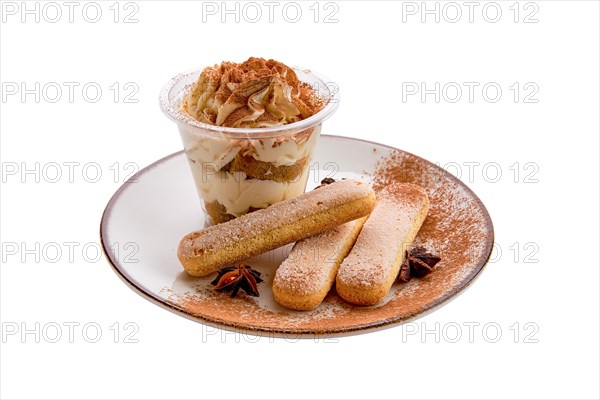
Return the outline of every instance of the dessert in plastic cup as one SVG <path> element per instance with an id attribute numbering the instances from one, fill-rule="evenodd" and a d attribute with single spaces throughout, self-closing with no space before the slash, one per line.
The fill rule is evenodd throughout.
<path id="1" fill-rule="evenodd" d="M 214 223 L 220 223 L 304 193 L 308 178 L 310 160 L 321 130 L 322 122 L 336 111 L 340 97 L 329 80 L 309 70 L 288 67 L 278 61 L 251 58 L 241 64 L 226 62 L 202 70 L 179 74 L 166 84 L 160 94 L 160 105 L 164 113 L 177 124 L 199 196 L 204 201 L 204 209 Z"/>

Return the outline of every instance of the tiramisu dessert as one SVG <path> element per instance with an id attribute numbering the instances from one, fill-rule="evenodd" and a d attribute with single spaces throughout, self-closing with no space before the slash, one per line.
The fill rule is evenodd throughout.
<path id="1" fill-rule="evenodd" d="M 376 194 L 369 183 L 348 179 L 337 181 L 325 179 L 316 190 L 304 194 L 309 172 L 309 162 L 321 130 L 321 123 L 337 109 L 337 93 L 332 93 L 327 81 L 310 71 L 291 68 L 275 60 L 251 58 L 242 63 L 225 62 L 203 70 L 179 75 L 171 80 L 161 92 L 161 107 L 166 114 L 177 123 L 198 192 L 214 225 L 186 234 L 179 243 L 177 255 L 185 271 L 192 276 L 202 277 L 218 272 L 212 283 L 217 291 L 228 292 L 232 298 L 242 291 L 250 296 L 258 296 L 262 273 L 244 262 L 250 258 L 290 243 L 296 242 L 288 258 L 277 268 L 272 285 L 273 298 L 282 305 L 293 310 L 309 310 L 319 307 L 333 286 L 341 298 L 354 305 L 375 305 L 383 300 L 396 280 L 406 283 L 412 276 L 421 277 L 432 272 L 440 258 L 419 247 L 410 248 L 428 213 L 430 204 L 426 191 L 417 185 L 397 182 L 387 185 Z"/>
<path id="2" fill-rule="evenodd" d="M 204 69 L 193 84 L 183 89 L 187 91 L 180 101 L 179 112 L 186 117 L 178 121 L 184 146 L 200 196 L 204 201 L 205 209 L 215 224 L 224 222 L 247 213 L 296 196 L 304 192 L 308 176 L 310 158 L 321 129 L 321 123 L 332 111 L 330 103 L 331 95 L 322 90 L 326 85 L 312 75 L 310 71 L 295 70 L 278 61 L 259 58 L 251 58 L 242 63 L 226 62 Z M 298 76 L 313 77 L 313 81 L 302 81 Z M 192 123 L 184 123 L 186 118 L 191 119 Z M 322 117 L 314 117 L 321 113 Z"/>

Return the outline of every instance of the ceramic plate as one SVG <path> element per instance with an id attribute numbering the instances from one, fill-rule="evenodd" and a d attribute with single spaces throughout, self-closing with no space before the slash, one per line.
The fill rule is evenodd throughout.
<path id="1" fill-rule="evenodd" d="M 393 181 L 404 181 L 419 184 L 427 190 L 431 203 L 429 214 L 414 243 L 423 246 L 443 257 L 434 272 L 425 278 L 413 279 L 405 284 L 396 283 L 382 303 L 371 307 L 354 306 L 343 301 L 333 288 L 319 307 L 311 311 L 291 311 L 274 302 L 271 285 L 276 268 L 289 253 L 291 244 L 247 261 L 261 273 L 265 281 L 259 285 L 261 295 L 257 298 L 241 294 L 234 298 L 214 290 L 210 283 L 217 273 L 205 278 L 194 278 L 184 272 L 176 256 L 177 243 L 188 232 L 204 228 L 205 220 L 184 153 L 179 152 L 162 159 L 142 170 L 120 188 L 108 203 L 101 222 L 101 241 L 110 264 L 125 283 L 148 300 L 171 311 L 202 323 L 247 333 L 279 335 L 298 335 L 351 334 L 390 326 L 415 318 L 443 304 L 468 286 L 481 271 L 490 256 L 493 243 L 493 226 L 485 207 L 473 192 L 458 179 L 430 162 L 408 153 L 384 145 L 356 139 L 323 135 L 319 141 L 312 163 L 307 190 L 313 189 L 324 177 L 342 178 L 350 177 L 373 182 L 376 186 Z"/>

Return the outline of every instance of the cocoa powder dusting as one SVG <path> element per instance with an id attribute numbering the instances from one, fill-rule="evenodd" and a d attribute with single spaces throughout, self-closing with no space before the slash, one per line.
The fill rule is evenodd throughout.
<path id="1" fill-rule="evenodd" d="M 265 276 L 260 298 L 245 297 L 232 299 L 212 290 L 209 283 L 214 277 L 196 279 L 184 277 L 181 285 L 174 283 L 173 290 L 167 289 L 167 302 L 202 320 L 245 330 L 274 332 L 313 333 L 346 332 L 410 319 L 450 298 L 468 284 L 483 267 L 491 250 L 493 242 L 493 228 L 487 212 L 475 195 L 458 180 L 440 168 L 416 156 L 393 149 L 387 156 L 382 156 L 370 173 L 375 191 L 380 192 L 387 185 L 393 182 L 407 182 L 421 186 L 427 192 L 430 202 L 430 210 L 413 244 L 427 249 L 442 258 L 432 273 L 420 279 L 413 279 L 406 283 L 395 282 L 387 297 L 379 305 L 368 307 L 357 307 L 344 302 L 333 288 L 319 308 L 305 312 L 288 310 L 274 302 L 271 287 L 276 268 L 287 255 L 273 256 L 279 249 L 260 257 L 270 260 L 264 264 L 258 261 L 254 264 Z"/>
<path id="2" fill-rule="evenodd" d="M 212 71 L 218 71 L 218 78 L 222 79 L 223 75 L 228 77 L 227 81 L 241 84 L 266 78 L 269 79 L 276 77 L 283 79 L 292 88 L 292 97 L 301 100 L 303 104 L 305 113 L 312 115 L 319 111 L 323 107 L 322 99 L 318 97 L 312 87 L 305 83 L 300 81 L 292 69 L 281 62 L 271 59 L 267 60 L 263 58 L 255 57 L 251 57 L 242 63 L 229 62 L 225 61 L 220 64 L 213 67 Z"/>
<path id="3" fill-rule="evenodd" d="M 268 94 L 268 98 L 251 100 L 250 96 L 264 89 L 275 82 L 283 91 L 290 90 L 290 94 L 282 93 L 283 97 L 288 98 L 295 108 L 293 119 L 287 123 L 305 119 L 321 111 L 329 100 L 321 97 L 313 87 L 307 83 L 300 80 L 293 69 L 278 61 L 271 59 L 267 60 L 263 58 L 252 57 L 241 63 L 224 61 L 220 64 L 205 68 L 202 72 L 198 82 L 192 90 L 192 99 L 214 96 L 218 104 L 228 103 L 241 105 L 248 104 L 237 108 L 225 117 L 224 121 L 217 123 L 217 110 L 220 114 L 220 109 L 211 109 L 204 101 L 200 102 L 200 109 L 194 109 L 196 105 L 194 100 L 190 106 L 187 101 L 183 103 L 183 110 L 201 121 L 228 127 L 262 127 L 276 125 L 286 113 L 291 113 L 288 106 L 277 105 L 272 90 Z M 237 88 L 232 93 L 232 87 Z M 258 102 L 258 104 L 249 104 L 253 102 Z M 253 116 L 260 113 L 258 117 Z"/>
<path id="4" fill-rule="evenodd" d="M 449 174 L 440 168 L 413 155 L 398 151 L 392 151 L 389 156 L 379 160 L 376 165 L 376 171 L 373 177 L 373 187 L 377 193 L 391 182 L 406 182 L 422 186 L 426 191 L 431 203 L 429 212 L 413 244 L 414 247 L 421 246 L 438 255 L 442 260 L 436 267 L 436 272 L 423 279 L 430 282 L 430 290 L 421 292 L 419 296 L 425 300 L 433 300 L 445 288 L 450 288 L 464 279 L 472 272 L 473 264 L 485 253 L 488 242 L 486 214 L 472 195 Z"/>

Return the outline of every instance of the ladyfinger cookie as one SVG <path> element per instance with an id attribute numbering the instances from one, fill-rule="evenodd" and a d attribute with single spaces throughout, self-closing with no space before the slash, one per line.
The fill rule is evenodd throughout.
<path id="1" fill-rule="evenodd" d="M 402 183 L 394 183 L 385 187 L 378 195 L 377 205 L 365 224 L 352 249 L 340 267 L 336 279 L 336 290 L 343 299 L 351 303 L 361 305 L 374 305 L 381 301 L 389 291 L 399 272 L 400 267 L 404 260 L 406 250 L 413 241 L 427 215 L 429 208 L 429 200 L 425 191 L 420 187 L 412 184 Z"/>
<path id="2" fill-rule="evenodd" d="M 352 180 L 342 180 L 293 198 L 273 204 L 267 208 L 253 212 L 227 222 L 209 227 L 203 230 L 190 233 L 181 240 L 178 249 L 178 257 L 185 270 L 190 274 L 196 276 L 205 276 L 221 268 L 279 247 L 331 229 L 341 224 L 366 216 L 373 210 L 376 201 L 374 192 L 368 184 Z"/>
<path id="3" fill-rule="evenodd" d="M 283 306 L 296 310 L 309 310 L 315 308 L 322 302 L 334 283 L 339 266 L 350 250 L 367 218 L 365 217 L 340 225 L 332 229 L 296 242 L 290 254 L 277 269 L 272 288 L 275 300 Z"/>

